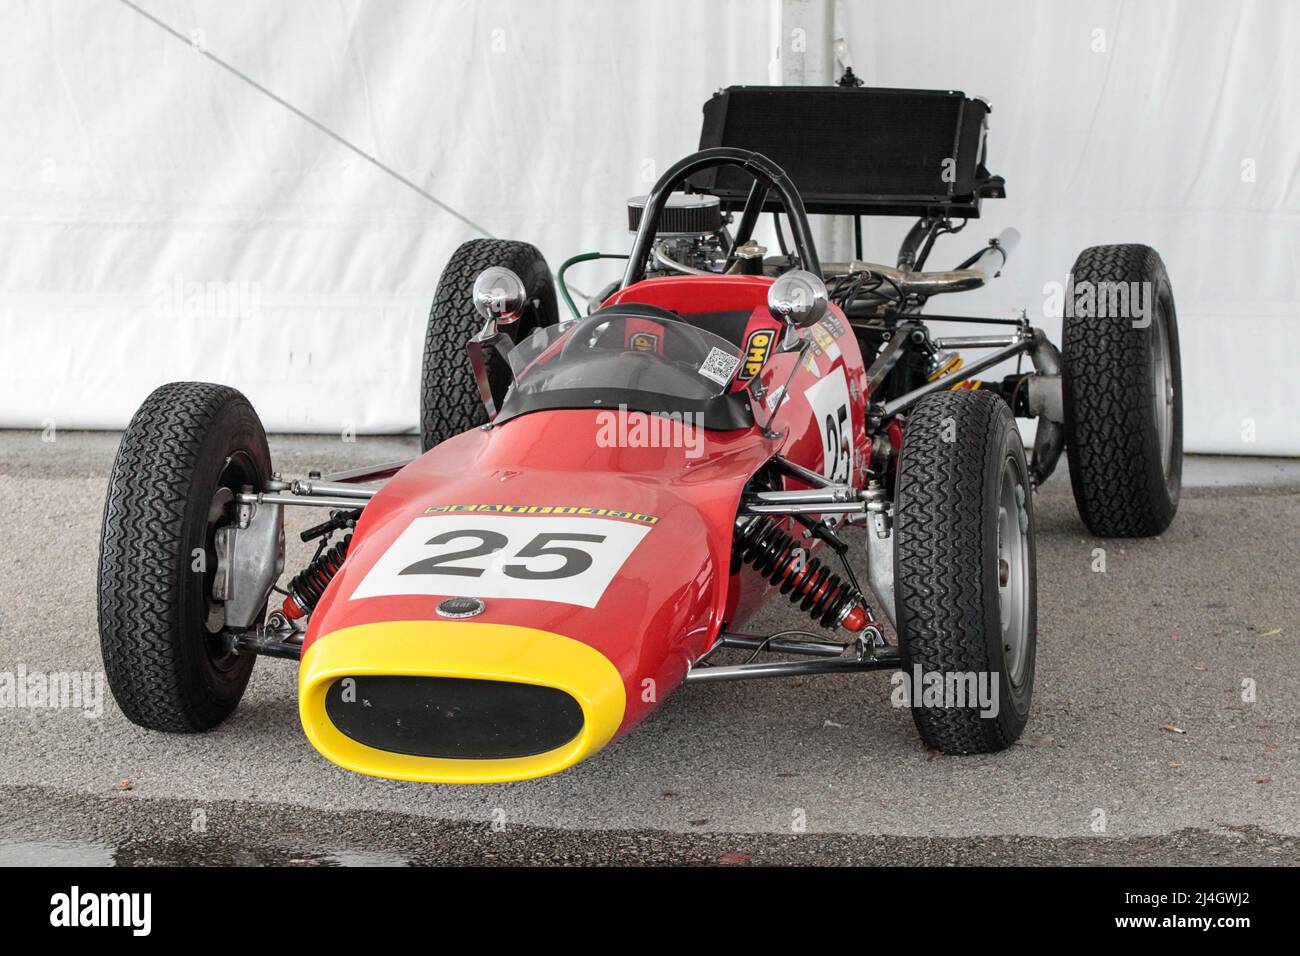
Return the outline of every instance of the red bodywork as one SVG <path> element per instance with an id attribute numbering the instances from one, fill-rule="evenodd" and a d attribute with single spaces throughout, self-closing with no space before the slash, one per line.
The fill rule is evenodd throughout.
<path id="1" fill-rule="evenodd" d="M 747 568 L 731 574 L 733 528 L 743 487 L 776 454 L 841 481 L 860 483 L 868 452 L 864 418 L 865 374 L 859 348 L 843 314 L 835 306 L 819 326 L 804 333 L 819 344 L 809 361 L 775 348 L 784 333 L 765 307 L 770 279 L 753 277 L 683 277 L 645 280 L 612 296 L 605 304 L 648 303 L 685 316 L 745 310 L 751 313 L 742 348 L 755 332 L 772 346 L 752 394 L 756 421 L 765 423 L 782 387 L 789 383 L 769 430 L 707 431 L 697 457 L 686 452 L 692 441 L 672 441 L 673 447 L 603 447 L 596 441 L 598 409 L 540 411 L 526 414 L 494 427 L 469 431 L 437 446 L 396 474 L 369 503 L 355 532 L 347 559 L 312 616 L 304 650 L 342 630 L 378 622 L 434 620 L 440 595 L 408 594 L 353 598 L 358 585 L 415 519 L 446 506 L 568 506 L 652 515 L 658 520 L 626 559 L 593 608 L 541 599 L 491 598 L 473 623 L 515 625 L 561 634 L 594 648 L 618 669 L 626 700 L 618 735 L 633 726 L 682 681 L 693 662 L 713 645 L 722 627 L 742 624 L 772 593 L 771 585 Z"/>

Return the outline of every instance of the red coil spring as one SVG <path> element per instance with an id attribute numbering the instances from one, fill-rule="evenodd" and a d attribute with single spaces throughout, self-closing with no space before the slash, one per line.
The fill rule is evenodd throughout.
<path id="1" fill-rule="evenodd" d="M 334 546 L 322 552 L 288 583 L 288 595 L 281 610 L 288 620 L 294 620 L 310 613 L 319 601 L 329 583 L 341 567 L 346 556 L 352 537 L 350 533 Z"/>

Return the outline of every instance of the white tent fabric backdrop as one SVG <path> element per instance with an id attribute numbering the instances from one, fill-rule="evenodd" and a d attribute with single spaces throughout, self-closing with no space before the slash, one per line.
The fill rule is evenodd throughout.
<path id="1" fill-rule="evenodd" d="M 0 427 L 120 428 L 152 387 L 176 378 L 223 381 L 245 390 L 272 430 L 349 433 L 413 430 L 425 316 L 442 267 L 458 243 L 481 234 L 453 213 L 359 156 L 269 95 L 278 96 L 487 232 L 536 242 L 553 266 L 577 251 L 626 251 L 624 201 L 697 143 L 702 102 L 719 86 L 768 82 L 778 46 L 812 42 L 791 26 L 814 0 L 699 2 L 291 2 L 137 0 L 31 0 L 0 11 L 0 115 L 7 143 L 0 155 Z M 844 27 L 856 72 L 871 85 L 959 89 L 991 100 L 990 167 L 1007 178 L 1010 199 L 985 203 L 985 217 L 938 247 L 933 263 L 947 266 L 1008 224 L 1025 236 L 1005 276 L 989 289 L 944 303 L 945 310 L 1002 315 L 1024 306 L 1056 336 L 1060 319 L 1044 318 L 1045 283 L 1061 282 L 1079 249 L 1098 242 L 1146 242 L 1161 250 L 1175 284 L 1182 338 L 1187 450 L 1257 454 L 1300 454 L 1300 430 L 1292 385 L 1300 349 L 1300 123 L 1293 102 L 1300 85 L 1300 5 L 1278 2 L 890 2 L 845 3 Z M 906 222 L 886 219 L 867 228 L 868 258 L 890 261 Z M 575 268 L 573 282 L 591 292 L 614 275 L 610 265 Z M 262 92 L 213 61 L 213 56 L 263 87 Z"/>

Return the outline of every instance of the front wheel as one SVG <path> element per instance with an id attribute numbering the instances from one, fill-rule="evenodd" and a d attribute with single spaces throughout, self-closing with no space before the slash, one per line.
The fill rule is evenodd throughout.
<path id="1" fill-rule="evenodd" d="M 102 655 L 109 687 L 123 714 L 140 726 L 160 731 L 195 732 L 209 729 L 228 717 L 240 701 L 253 668 L 254 656 L 234 654 L 224 638 L 224 604 L 213 594 L 217 568 L 216 531 L 237 519 L 236 495 L 246 488 L 264 491 L 271 476 L 271 459 L 263 426 L 248 400 L 237 390 L 215 384 L 186 382 L 163 385 L 149 395 L 124 432 L 111 472 L 105 507 L 98 570 L 98 613 Z"/>
<path id="2" fill-rule="evenodd" d="M 901 655 L 913 717 L 926 746 L 952 755 L 1001 751 L 1017 740 L 1027 721 L 1032 694 L 1036 652 L 1036 562 L 1031 488 L 1021 436 L 1005 402 L 988 391 L 945 391 L 923 399 L 907 416 L 898 468 L 894 539 L 895 597 Z"/>

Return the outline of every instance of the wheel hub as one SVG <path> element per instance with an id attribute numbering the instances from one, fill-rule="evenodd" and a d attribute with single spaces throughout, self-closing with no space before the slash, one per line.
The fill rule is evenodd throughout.
<path id="1" fill-rule="evenodd" d="M 997 539 L 998 577 L 998 592 L 1002 647 L 1008 677 L 1014 685 L 1020 685 L 1024 679 L 1029 641 L 1028 627 L 1029 613 L 1029 526 L 1026 502 L 1026 490 L 1014 459 L 1008 457 L 1004 463 L 1000 482 Z"/>
<path id="2" fill-rule="evenodd" d="M 1171 352 L 1167 320 L 1163 309 L 1156 308 L 1152 322 L 1151 345 L 1151 397 L 1158 442 L 1160 449 L 1162 473 L 1167 478 L 1169 474 L 1173 455 L 1173 424 L 1175 388 L 1171 364 Z"/>
<path id="3" fill-rule="evenodd" d="M 208 509 L 204 552 L 203 556 L 205 580 L 204 595 L 207 607 L 205 625 L 210 634 L 219 634 L 225 625 L 225 602 L 216 599 L 213 593 L 213 584 L 217 577 L 219 557 L 215 545 L 216 530 L 226 521 L 228 508 L 235 498 L 229 487 L 219 486 L 214 493 Z"/>

